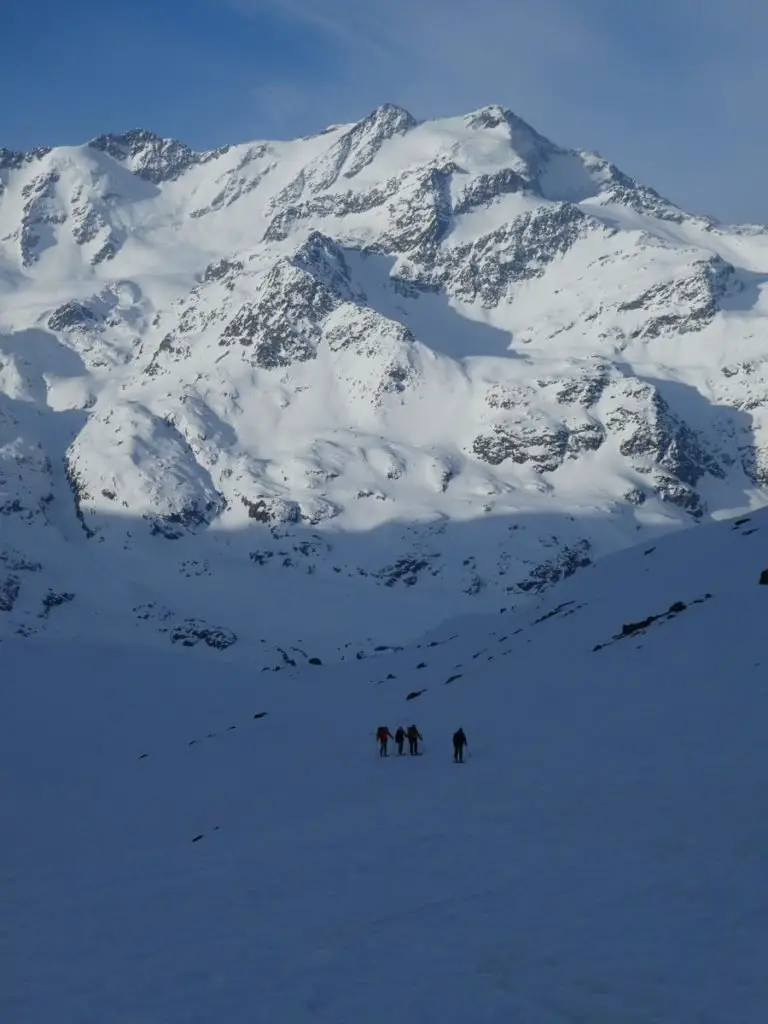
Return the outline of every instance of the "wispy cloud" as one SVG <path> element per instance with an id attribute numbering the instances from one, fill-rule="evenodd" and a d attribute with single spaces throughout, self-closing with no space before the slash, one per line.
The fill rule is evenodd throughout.
<path id="1" fill-rule="evenodd" d="M 462 112 L 486 103 L 502 102 L 561 143 L 599 150 L 682 203 L 733 218 L 768 219 L 768 196 L 750 167 L 768 158 L 762 98 L 768 93 L 768 64 L 763 53 L 768 30 L 768 5 L 762 0 L 696 0 L 646 0 L 640 5 L 607 0 L 371 0 L 219 0 L 245 16 L 282 19 L 317 35 L 317 46 L 327 51 L 322 74 L 296 85 L 293 110 L 303 119 L 349 120 L 383 101 L 399 102 L 421 117 Z"/>

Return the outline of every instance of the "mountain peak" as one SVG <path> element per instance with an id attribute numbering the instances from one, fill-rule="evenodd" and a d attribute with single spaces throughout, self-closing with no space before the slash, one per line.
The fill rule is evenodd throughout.
<path id="1" fill-rule="evenodd" d="M 175 146 L 184 145 L 175 140 L 163 138 L 152 130 L 141 128 L 133 128 L 121 133 L 110 133 L 101 135 L 91 140 L 88 144 L 91 148 L 106 152 L 116 159 L 123 159 L 135 155 L 148 146 L 166 145 L 170 144 Z"/>
<path id="2" fill-rule="evenodd" d="M 17 170 L 25 164 L 34 162 L 48 155 L 52 151 L 52 147 L 37 147 L 25 152 L 14 151 L 0 146 L 0 170 Z"/>
<path id="3" fill-rule="evenodd" d="M 394 131 L 403 131 L 417 126 L 418 121 L 408 110 L 392 103 L 384 103 L 371 112 L 363 121 L 390 125 Z"/>
<path id="4" fill-rule="evenodd" d="M 493 104 L 478 109 L 466 115 L 465 120 L 468 125 L 474 128 L 492 129 L 504 125 L 514 131 L 527 133 L 541 141 L 555 145 L 539 133 L 527 122 L 509 109 L 497 104 Z"/>
<path id="5" fill-rule="evenodd" d="M 135 127 L 123 133 L 102 135 L 88 142 L 88 147 L 105 153 L 139 176 L 156 184 L 176 179 L 188 169 L 226 151 L 228 147 L 208 153 L 198 153 L 178 140 L 162 137 L 150 130 Z"/>
<path id="6" fill-rule="evenodd" d="M 44 630 L 67 610 L 39 612 L 48 592 L 75 593 L 70 553 L 76 543 L 96 582 L 77 601 L 99 607 L 98 580 L 115 581 L 105 599 L 122 625 L 166 642 L 169 629 L 194 614 L 249 637 L 255 616 L 266 632 L 286 630 L 298 588 L 318 610 L 316 635 L 344 630 L 351 616 L 365 638 L 384 622 L 393 638 L 432 625 L 445 614 L 508 607 L 632 540 L 768 502 L 768 369 L 760 325 L 768 321 L 768 233 L 740 234 L 693 219 L 597 156 L 557 147 L 502 105 L 421 125 L 406 109 L 384 103 L 361 120 L 309 138 L 203 152 L 141 128 L 56 150 L 42 161 L 3 150 L 0 175 L 0 469 L 3 534 L 19 553 L 8 564 L 47 562 L 38 576 L 0 567 L 1 627 Z M 136 612 L 132 580 L 136 563 L 153 566 L 145 582 L 156 610 Z"/>

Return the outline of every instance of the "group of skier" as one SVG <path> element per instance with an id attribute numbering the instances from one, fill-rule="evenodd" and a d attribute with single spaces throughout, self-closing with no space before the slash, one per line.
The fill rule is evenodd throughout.
<path id="1" fill-rule="evenodd" d="M 420 754 L 418 746 L 423 738 L 416 725 L 412 724 L 406 728 L 399 726 L 393 736 L 387 726 L 379 726 L 375 733 L 379 746 L 380 756 L 388 756 L 388 743 L 391 738 L 397 747 L 398 756 L 403 756 L 405 740 L 408 740 L 410 755 L 418 756 Z M 468 746 L 468 741 L 463 729 L 459 728 L 453 735 L 452 739 L 453 745 L 453 757 L 455 762 L 463 762 L 464 748 Z"/>

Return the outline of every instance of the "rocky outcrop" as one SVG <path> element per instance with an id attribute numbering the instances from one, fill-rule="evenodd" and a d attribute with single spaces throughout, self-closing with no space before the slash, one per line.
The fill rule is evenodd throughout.
<path id="1" fill-rule="evenodd" d="M 535 566 L 526 577 L 506 589 L 512 592 L 533 593 L 540 593 L 547 589 L 555 583 L 571 575 L 581 568 L 585 568 L 592 564 L 591 551 L 592 547 L 591 542 L 585 539 L 573 544 L 565 544 L 554 557 Z"/>
<path id="2" fill-rule="evenodd" d="M 748 479 L 758 487 L 768 488 L 768 446 L 760 446 L 753 444 L 743 445 L 740 451 L 740 459 L 742 468 Z"/>
<path id="3" fill-rule="evenodd" d="M 52 331 L 65 331 L 76 328 L 87 329 L 99 321 L 94 312 L 82 303 L 75 301 L 70 301 L 56 308 L 48 319 L 47 324 Z"/>
<path id="4" fill-rule="evenodd" d="M 406 110 L 388 104 L 381 107 L 340 135 L 330 148 L 301 170 L 298 174 L 279 194 L 273 203 L 273 208 L 294 203 L 306 191 L 316 194 L 326 191 L 334 186 L 342 173 L 345 178 L 353 178 L 372 162 L 385 142 L 397 135 L 405 134 L 417 124 L 416 120 Z"/>
<path id="5" fill-rule="evenodd" d="M 202 506 L 190 504 L 181 508 L 177 511 L 162 515 L 144 515 L 150 526 L 150 531 L 153 535 L 160 536 L 173 540 L 179 539 L 187 533 L 208 525 L 221 513 L 223 506 L 223 501 L 211 501 Z"/>
<path id="6" fill-rule="evenodd" d="M 625 206 L 643 215 L 680 224 L 686 219 L 686 215 L 672 203 L 661 196 L 653 189 L 640 183 L 622 172 L 612 164 L 606 164 L 607 181 L 601 192 L 600 197 L 603 202 Z"/>
<path id="7" fill-rule="evenodd" d="M 0 577 L 0 612 L 9 612 L 13 610 L 21 589 L 21 582 L 18 576 L 11 574 L 4 577 Z"/>
<path id="8" fill-rule="evenodd" d="M 105 134 L 91 140 L 88 144 L 91 148 L 106 153 L 138 176 L 154 184 L 159 184 L 176 180 L 193 166 L 207 162 L 227 151 L 228 147 L 206 153 L 197 153 L 181 142 L 171 139 L 165 139 L 150 131 L 142 129 L 133 129 L 121 134 Z"/>
<path id="9" fill-rule="evenodd" d="M 248 357 L 254 366 L 264 369 L 273 369 L 314 359 L 322 331 L 322 321 L 333 309 L 337 301 L 328 290 L 311 276 L 289 263 L 280 260 L 267 276 L 261 298 L 254 302 L 245 303 L 227 325 L 221 335 L 219 343 L 222 347 L 237 344 L 250 350 Z"/>
<path id="10" fill-rule="evenodd" d="M 247 509 L 249 518 L 259 523 L 298 524 L 302 519 L 301 507 L 297 502 L 284 499 L 272 498 L 260 498 L 252 500 L 242 496 L 241 502 Z"/>
<path id="11" fill-rule="evenodd" d="M 52 169 L 47 172 L 37 176 L 22 187 L 21 192 L 23 203 L 19 239 L 21 263 L 24 268 L 31 268 L 39 259 L 42 251 L 50 242 L 47 236 L 52 228 L 67 221 L 67 213 L 57 198 L 56 187 L 60 179 L 59 171 Z"/>
<path id="12" fill-rule="evenodd" d="M 217 650 L 224 650 L 237 642 L 238 637 L 233 631 L 223 627 L 211 625 L 201 620 L 193 619 L 186 619 L 170 629 L 169 634 L 172 643 L 185 647 L 193 647 L 200 643 Z"/>
<path id="13" fill-rule="evenodd" d="M 207 266 L 202 279 L 207 283 L 212 281 L 231 280 L 236 275 L 244 269 L 244 263 L 239 260 L 232 260 L 222 259 L 211 263 Z"/>
<path id="14" fill-rule="evenodd" d="M 626 380 L 616 384 L 614 392 L 615 403 L 605 416 L 606 428 L 619 438 L 619 450 L 636 468 L 647 469 L 653 462 L 685 484 L 694 487 L 704 475 L 708 474 L 717 479 L 724 479 L 725 471 L 716 457 L 710 452 L 697 432 L 672 413 L 668 405 L 653 385 L 637 381 Z"/>
<path id="15" fill-rule="evenodd" d="M 313 198 L 302 203 L 292 203 L 279 208 L 272 219 L 263 236 L 264 242 L 278 242 L 286 239 L 305 222 L 313 219 L 336 218 L 365 213 L 380 207 L 397 194 L 402 186 L 401 179 L 393 178 L 379 186 L 370 187 L 366 190 L 338 192 Z"/>
<path id="16" fill-rule="evenodd" d="M 477 301 L 487 308 L 494 308 L 510 297 L 510 288 L 514 285 L 543 275 L 548 265 L 566 252 L 590 231 L 604 232 L 605 230 L 575 206 L 560 204 L 526 214 L 473 242 L 447 250 L 440 262 L 437 277 L 446 289 L 458 298 L 471 303 Z"/>
<path id="17" fill-rule="evenodd" d="M 566 449 L 567 459 L 578 459 L 583 453 L 598 450 L 604 442 L 606 437 L 604 429 L 600 423 L 594 422 L 585 422 L 567 428 L 568 434 Z"/>
<path id="18" fill-rule="evenodd" d="M 721 308 L 720 303 L 723 297 L 731 291 L 743 288 L 733 266 L 718 257 L 696 262 L 692 273 L 683 278 L 655 285 L 633 300 L 619 304 L 617 308 L 621 312 L 640 311 L 643 315 L 641 325 L 631 331 L 631 337 L 649 339 L 658 337 L 663 334 L 683 334 L 700 331 L 711 324 Z"/>
<path id="19" fill-rule="evenodd" d="M 412 175 L 401 187 L 396 200 L 389 205 L 387 226 L 371 249 L 378 252 L 405 254 L 418 265 L 428 269 L 437 258 L 437 248 L 447 235 L 453 220 L 451 189 L 452 176 L 460 169 L 451 161 L 445 161 Z"/>
<path id="20" fill-rule="evenodd" d="M 593 368 L 581 369 L 565 379 L 557 381 L 555 385 L 555 398 L 557 402 L 567 405 L 577 405 L 587 409 L 593 407 L 601 398 L 611 379 L 610 368 L 606 366 L 596 366 Z"/>
<path id="21" fill-rule="evenodd" d="M 52 609 L 59 607 L 74 600 L 76 595 L 70 592 L 59 592 L 49 589 L 42 602 L 42 611 L 39 616 L 43 618 L 48 617 Z"/>
<path id="22" fill-rule="evenodd" d="M 372 574 L 378 579 L 383 582 L 385 586 L 392 587 L 399 584 L 409 587 L 415 586 L 419 581 L 421 574 L 433 571 L 430 559 L 417 555 L 411 555 L 399 559 L 393 564 L 385 567 Z"/>
<path id="23" fill-rule="evenodd" d="M 569 432 L 564 426 L 542 426 L 519 424 L 512 426 L 497 424 L 491 435 L 480 435 L 473 442 L 472 451 L 475 456 L 492 465 L 499 465 L 507 460 L 522 465 L 528 465 L 539 473 L 552 472 L 561 466 L 568 450 L 569 440 Z"/>
<path id="24" fill-rule="evenodd" d="M 661 500 L 677 506 L 695 518 L 700 519 L 706 511 L 706 503 L 693 487 L 682 483 L 679 479 L 663 474 L 654 474 L 651 479 L 654 492 Z"/>
<path id="25" fill-rule="evenodd" d="M 453 208 L 454 215 L 459 216 L 480 208 L 486 208 L 503 195 L 518 193 L 530 188 L 530 183 L 515 171 L 510 168 L 505 168 L 492 174 L 481 174 L 468 183 L 461 192 Z"/>

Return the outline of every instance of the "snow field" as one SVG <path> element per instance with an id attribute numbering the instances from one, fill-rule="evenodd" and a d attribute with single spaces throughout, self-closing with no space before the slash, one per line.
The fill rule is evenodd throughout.
<path id="1" fill-rule="evenodd" d="M 575 1021 L 680 1024 L 762 1024 L 768 999 L 763 960 L 768 946 L 764 720 L 768 706 L 761 635 L 768 592 L 756 584 L 766 558 L 766 515 L 757 512 L 748 522 L 700 528 L 610 558 L 556 588 L 529 614 L 459 619 L 399 653 L 274 677 L 254 675 L 245 662 L 222 669 L 218 657 L 41 640 L 4 643 L 0 767 L 7 786 L 1 876 L 9 926 L 4 938 L 0 1014 L 25 1024 L 71 1024 L 315 1021 L 380 1024 L 397 1014 L 429 1024 Z M 424 757 L 379 759 L 373 735 L 376 725 L 413 722 L 425 736 Z M 470 760 L 461 767 L 451 762 L 450 736 L 460 723 L 468 733 Z M 663 617 L 618 639 L 623 626 L 651 615 Z M 687 607 L 663 616 L 679 600 Z"/>

